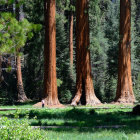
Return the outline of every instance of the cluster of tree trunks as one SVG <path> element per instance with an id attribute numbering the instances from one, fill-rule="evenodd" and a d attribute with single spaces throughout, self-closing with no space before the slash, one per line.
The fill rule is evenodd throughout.
<path id="1" fill-rule="evenodd" d="M 89 46 L 89 25 L 88 6 L 88 0 L 77 0 L 76 3 L 76 75 L 77 73 L 76 81 L 76 87 L 77 91 L 75 96 L 73 100 L 72 101 L 72 105 L 76 105 L 78 104 L 83 93 L 84 95 L 86 105 L 92 105 L 99 104 L 100 102 L 98 98 L 95 95 L 94 91 L 92 78 L 91 73 L 90 55 Z M 83 92 L 82 91 L 83 89 Z"/>
<path id="2" fill-rule="evenodd" d="M 79 103 L 82 96 L 85 98 L 85 104 L 90 105 L 101 104 L 100 100 L 96 96 L 94 90 L 92 78 L 91 73 L 90 54 L 89 47 L 89 25 L 88 4 L 89 0 L 77 0 L 76 3 L 76 70 L 77 74 L 76 79 L 77 79 L 76 84 L 76 88 L 77 92 L 71 104 L 76 105 Z M 134 103 L 135 99 L 132 86 L 131 71 L 131 5 L 130 0 L 120 0 L 120 34 L 119 57 L 118 80 L 116 97 L 114 102 L 127 103 Z M 45 0 L 45 24 L 46 22 L 45 29 L 45 44 L 44 51 L 45 61 L 44 84 L 44 97 L 46 105 L 55 105 L 60 104 L 58 100 L 57 90 L 56 73 L 56 37 L 55 14 L 55 0 Z M 70 16 L 70 46 L 69 44 L 70 50 L 70 65 L 72 69 L 73 63 L 73 14 L 71 11 Z M 71 5 L 73 1 L 71 0 Z"/>

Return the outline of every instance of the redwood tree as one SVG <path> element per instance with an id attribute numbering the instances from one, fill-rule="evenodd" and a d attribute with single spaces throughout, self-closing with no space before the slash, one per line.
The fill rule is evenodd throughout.
<path id="1" fill-rule="evenodd" d="M 120 0 L 120 36 L 119 53 L 119 63 L 118 74 L 118 78 L 117 91 L 115 100 L 116 102 L 125 103 L 134 103 L 135 101 L 135 99 L 132 86 L 131 69 L 131 4 L 130 0 Z"/>
<path id="2" fill-rule="evenodd" d="M 2 56 L 0 54 L 0 84 L 2 80 Z"/>
<path id="3" fill-rule="evenodd" d="M 18 96 L 18 100 L 19 102 L 23 102 L 28 101 L 28 99 L 24 91 L 23 83 L 22 78 L 21 64 L 21 62 L 20 55 L 17 55 L 16 63 L 17 65 L 17 86 Z"/>
<path id="4" fill-rule="evenodd" d="M 56 31 L 55 14 L 55 9 L 56 5 L 55 4 L 55 0 L 45 0 L 45 38 L 44 53 L 44 57 L 45 65 L 44 63 L 45 68 L 44 75 L 44 93 L 45 105 L 56 105 L 60 104 L 58 99 L 57 88 L 56 70 Z"/>
<path id="5" fill-rule="evenodd" d="M 77 91 L 75 96 L 73 100 L 72 101 L 72 105 L 77 105 L 78 101 L 79 102 L 82 95 L 82 92 L 83 94 L 84 94 L 86 103 L 86 105 L 92 105 L 99 104 L 100 102 L 98 98 L 96 96 L 94 92 L 92 77 L 91 72 L 90 56 L 89 45 L 89 25 L 88 6 L 88 0 L 77 0 L 76 7 L 76 45 L 76 68 L 77 72 L 76 83 L 76 87 Z"/>
<path id="6" fill-rule="evenodd" d="M 69 42 L 70 56 L 70 65 L 72 71 L 73 65 L 73 11 L 71 7 L 72 7 L 73 1 L 74 0 L 70 0 L 70 27 L 69 38 Z"/>
<path id="7" fill-rule="evenodd" d="M 21 63 L 21 59 L 19 53 L 20 53 L 20 49 L 17 49 L 16 51 L 17 55 L 16 56 L 17 60 L 16 58 L 17 72 L 17 85 L 18 99 L 19 102 L 23 102 L 28 101 L 28 99 L 24 91 L 23 83 L 22 78 Z M 22 21 L 24 19 L 23 6 L 22 4 L 20 7 L 16 7 L 16 17 L 18 21 Z M 17 0 L 16 0 L 16 4 L 19 4 Z"/>

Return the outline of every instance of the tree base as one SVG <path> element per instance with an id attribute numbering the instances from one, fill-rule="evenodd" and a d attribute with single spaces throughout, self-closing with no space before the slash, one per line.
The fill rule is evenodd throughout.
<path id="1" fill-rule="evenodd" d="M 132 97 L 127 98 L 129 97 L 121 97 L 117 99 L 116 98 L 114 102 L 116 102 L 122 104 L 133 104 L 137 101 Z"/>
<path id="2" fill-rule="evenodd" d="M 18 85 L 18 102 L 22 102 L 21 103 L 25 102 L 30 101 L 27 97 L 24 91 L 23 86 L 24 85 Z"/>
<path id="3" fill-rule="evenodd" d="M 26 97 L 25 93 L 22 93 L 23 95 L 18 94 L 18 100 L 17 101 L 22 103 L 30 101 L 32 101 Z"/>
<path id="4" fill-rule="evenodd" d="M 96 99 L 87 101 L 86 105 L 93 106 L 97 105 L 101 105 L 102 103 L 98 100 L 100 99 L 94 98 Z"/>
<path id="5" fill-rule="evenodd" d="M 93 98 L 88 100 L 88 102 L 86 99 L 86 105 L 91 106 L 93 106 L 101 104 L 100 100 L 95 96 L 96 97 L 91 97 Z M 77 106 L 80 101 L 81 95 L 81 94 L 77 95 L 76 95 L 74 99 L 72 101 L 71 105 L 73 106 Z"/>
<path id="6" fill-rule="evenodd" d="M 31 101 L 33 101 L 27 98 L 25 99 L 18 99 L 17 102 L 23 103 Z"/>

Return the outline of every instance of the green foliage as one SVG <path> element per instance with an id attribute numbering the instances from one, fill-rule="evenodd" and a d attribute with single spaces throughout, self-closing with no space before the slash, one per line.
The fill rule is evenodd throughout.
<path id="1" fill-rule="evenodd" d="M 70 72 L 69 55 L 69 48 L 66 46 L 68 46 L 68 42 L 66 38 L 66 34 L 64 28 L 65 21 L 64 18 L 65 18 L 64 16 L 57 13 L 56 16 L 56 43 L 57 49 L 56 47 L 57 57 L 56 63 L 57 69 L 57 76 L 60 80 L 61 78 L 62 83 L 60 87 L 58 89 L 60 101 L 64 102 L 62 103 L 66 102 L 65 103 L 71 99 L 67 99 L 64 101 L 64 100 L 67 95 L 66 96 L 67 92 L 64 92 L 68 90 L 70 91 L 72 87 L 70 86 L 72 86 L 71 81 L 72 83 L 72 80 L 70 76 Z M 64 97 L 64 98 L 60 98 L 63 97 Z"/>
<path id="2" fill-rule="evenodd" d="M 0 123 L 1 128 L 0 133 L 0 139 L 3 140 L 9 140 L 24 139 L 28 140 L 33 139 L 44 139 L 44 135 L 46 140 L 47 139 L 46 135 L 48 134 L 44 133 L 38 129 L 35 130 L 30 127 L 29 124 L 28 120 L 26 119 L 21 120 L 23 121 L 16 120 L 18 119 L 12 120 L 11 120 L 6 117 L 2 117 Z"/>
<path id="3" fill-rule="evenodd" d="M 96 95 L 101 99 L 99 100 L 103 100 L 104 93 L 105 87 L 106 76 L 107 66 L 107 58 L 108 42 L 107 38 L 105 36 L 104 28 L 105 20 L 103 16 L 104 16 L 104 8 L 101 12 L 102 5 L 100 5 L 102 1 L 100 0 L 90 1 L 89 15 L 90 19 L 90 43 L 91 61 L 92 65 L 93 69 L 92 69 L 94 84 L 95 91 Z"/>
<path id="4" fill-rule="evenodd" d="M 1 0 L 0 3 L 2 5 L 6 4 L 9 5 L 10 5 L 16 2 L 16 0 Z M 22 5 L 24 2 L 24 0 L 18 0 L 18 2 L 17 6 Z"/>
<path id="5" fill-rule="evenodd" d="M 24 49 L 25 60 L 26 62 L 24 69 L 24 77 L 25 75 L 24 82 L 26 94 L 32 99 L 34 98 L 38 99 L 42 97 L 41 96 L 43 91 L 43 81 L 44 63 L 44 56 L 43 52 L 44 48 L 44 38 L 45 34 L 44 25 L 44 1 L 42 0 L 33 0 L 35 1 L 30 0 L 26 0 L 24 4 L 24 12 L 28 21 L 35 23 L 33 24 L 38 24 L 40 25 L 33 29 L 38 32 L 35 32 L 33 38 L 29 41 L 26 43 L 26 47 Z M 40 31 L 40 26 L 42 26 L 41 30 Z"/>
<path id="6" fill-rule="evenodd" d="M 33 28 L 32 24 L 27 21 L 29 20 L 24 19 L 21 21 L 17 21 L 11 13 L 1 13 L 0 18 L 0 44 L 1 48 L 0 49 L 1 53 L 18 53 L 21 47 L 25 46 L 25 44 L 28 38 L 32 38 L 33 34 L 31 31 L 33 30 Z M 33 26 L 36 27 L 36 25 Z"/>
<path id="7" fill-rule="evenodd" d="M 60 101 L 63 103 L 70 103 L 70 102 L 72 98 L 72 94 L 70 90 L 62 90 L 60 96 Z"/>
<path id="8" fill-rule="evenodd" d="M 63 82 L 59 79 L 57 79 L 57 87 L 60 87 Z"/>

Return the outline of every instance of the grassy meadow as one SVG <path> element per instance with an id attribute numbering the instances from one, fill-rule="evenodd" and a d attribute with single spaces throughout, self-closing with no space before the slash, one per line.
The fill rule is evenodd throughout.
<path id="1" fill-rule="evenodd" d="M 31 105 L 21 105 L 17 106 L 1 106 L 0 108 L 14 108 L 17 110 L 0 111 L 0 116 L 1 120 L 0 126 L 6 126 L 1 128 L 1 130 L 4 130 L 5 134 L 1 134 L 2 131 L 0 133 L 0 137 L 2 140 L 2 136 L 7 134 L 9 137 L 5 138 L 5 139 L 9 140 L 9 138 L 13 139 L 17 139 L 17 137 L 9 136 L 13 134 L 19 136 L 18 140 L 19 139 L 38 139 L 61 140 L 79 140 L 77 139 L 84 140 L 122 140 L 134 140 L 132 139 L 139 140 L 140 138 L 140 116 L 135 115 L 131 114 L 133 106 L 113 105 L 103 105 L 99 107 L 88 107 L 83 106 L 75 107 L 67 107 L 58 109 L 40 108 L 36 108 Z M 34 129 L 30 126 L 49 126 L 49 128 L 43 129 Z M 17 128 L 18 132 L 13 128 Z M 8 135 L 6 132 L 10 132 Z M 23 136 L 29 136 L 26 138 Z M 22 132 L 24 135 L 22 136 Z M 27 133 L 25 134 L 23 132 Z"/>

